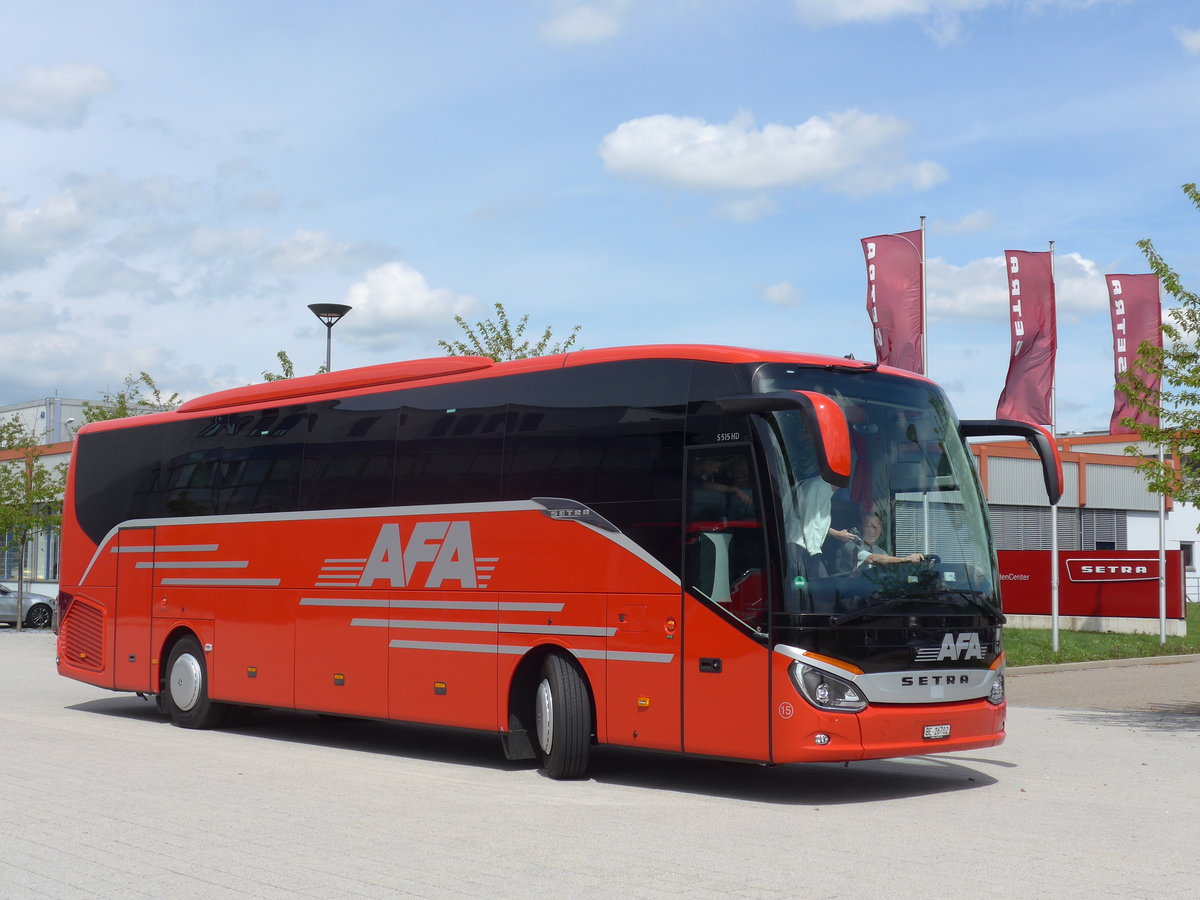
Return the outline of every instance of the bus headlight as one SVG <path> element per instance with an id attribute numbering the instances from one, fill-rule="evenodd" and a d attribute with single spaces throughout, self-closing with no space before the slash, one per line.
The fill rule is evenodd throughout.
<path id="1" fill-rule="evenodd" d="M 805 664 L 797 660 L 790 668 L 791 677 L 797 689 L 808 702 L 818 709 L 849 712 L 861 712 L 867 705 L 865 698 L 851 682 Z"/>
<path id="2" fill-rule="evenodd" d="M 1002 668 L 996 674 L 986 699 L 994 705 L 999 705 L 1004 702 L 1005 696 L 1004 673 Z"/>

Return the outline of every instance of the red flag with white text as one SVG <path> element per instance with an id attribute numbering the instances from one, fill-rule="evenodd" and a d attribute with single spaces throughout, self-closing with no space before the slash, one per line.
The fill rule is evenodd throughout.
<path id="1" fill-rule="evenodd" d="M 871 320 L 877 363 L 924 374 L 923 291 L 923 270 L 924 252 L 922 231 L 869 237 L 861 240 L 867 268 L 867 310 Z"/>
<path id="2" fill-rule="evenodd" d="M 1013 419 L 1051 428 L 1053 424 L 1053 391 L 1057 346 L 1055 290 L 1051 252 L 1007 251 L 1004 257 L 1006 265 L 1010 322 L 1010 356 L 1005 386 L 999 399 L 996 415 L 998 419 Z"/>
<path id="3" fill-rule="evenodd" d="M 1134 364 L 1140 347 L 1145 340 L 1157 347 L 1162 346 L 1160 285 L 1157 276 L 1150 274 L 1117 274 L 1105 276 L 1109 294 L 1114 356 L 1114 373 L 1118 378 L 1127 371 L 1133 370 L 1144 385 L 1155 393 L 1161 388 L 1161 379 L 1151 377 Z M 1120 389 L 1115 389 L 1113 413 L 1110 422 L 1110 433 L 1127 433 L 1129 428 L 1120 424 L 1122 418 L 1130 418 L 1139 423 L 1157 426 L 1160 420 L 1151 413 L 1138 411 Z"/>

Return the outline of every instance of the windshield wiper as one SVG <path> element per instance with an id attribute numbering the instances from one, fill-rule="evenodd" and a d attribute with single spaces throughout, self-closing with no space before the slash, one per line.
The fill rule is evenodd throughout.
<path id="1" fill-rule="evenodd" d="M 891 611 L 894 606 L 906 604 L 914 600 L 948 600 L 952 598 L 963 601 L 983 614 L 994 624 L 1000 625 L 1006 623 L 1006 617 L 980 600 L 984 592 L 978 591 L 954 590 L 934 590 L 908 593 L 902 596 L 884 598 L 855 610 L 830 618 L 830 625 L 839 626 L 869 616 L 883 615 Z"/>

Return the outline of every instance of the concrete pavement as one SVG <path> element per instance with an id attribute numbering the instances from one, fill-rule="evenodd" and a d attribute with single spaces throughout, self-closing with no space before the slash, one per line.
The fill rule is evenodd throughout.
<path id="1" fill-rule="evenodd" d="M 1138 709 L 1120 707 L 1108 673 L 1087 671 L 1078 694 L 1110 708 L 1054 707 L 1068 693 L 1031 672 L 1010 678 L 1012 706 L 1007 744 L 989 751 L 866 763 L 768 768 L 600 749 L 587 781 L 551 782 L 523 763 L 505 762 L 495 737 L 384 723 L 330 720 L 289 712 L 259 713 L 224 731 L 198 732 L 173 728 L 138 698 L 99 690 L 55 675 L 51 634 L 0 632 L 0 898 L 151 897 L 728 897 L 1191 897 L 1200 881 L 1200 716 L 1188 704 L 1200 695 L 1194 664 L 1149 667 L 1151 680 L 1126 670 L 1113 676 L 1146 700 Z"/>

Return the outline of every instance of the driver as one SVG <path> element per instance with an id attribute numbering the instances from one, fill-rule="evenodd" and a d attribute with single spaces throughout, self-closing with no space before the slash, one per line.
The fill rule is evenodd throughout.
<path id="1" fill-rule="evenodd" d="M 887 565 L 903 563 L 920 563 L 926 559 L 922 553 L 914 553 L 901 557 L 887 553 L 879 543 L 883 533 L 882 517 L 877 513 L 869 512 L 864 514 L 861 523 L 861 538 L 851 537 L 851 542 L 841 549 L 840 560 L 844 565 L 840 567 L 846 570 L 855 570 L 865 565 Z M 841 532 L 836 535 L 840 537 L 846 532 Z"/>

